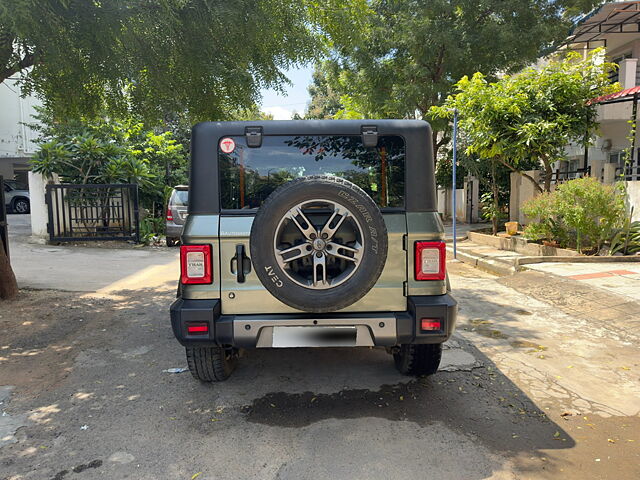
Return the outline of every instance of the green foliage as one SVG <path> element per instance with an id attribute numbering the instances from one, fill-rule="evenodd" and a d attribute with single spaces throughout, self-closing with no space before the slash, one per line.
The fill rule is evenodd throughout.
<path id="1" fill-rule="evenodd" d="M 439 187 L 451 188 L 452 184 L 452 173 L 453 168 L 452 153 L 451 151 L 447 151 L 445 155 L 441 155 L 439 159 L 437 160 L 435 173 L 436 183 Z M 456 165 L 456 188 L 459 189 L 463 188 L 464 184 L 464 177 L 468 174 L 467 170 L 462 162 L 458 161 Z"/>
<path id="2" fill-rule="evenodd" d="M 613 255 L 617 253 L 625 255 L 628 255 L 640 253 L 640 221 L 631 222 L 628 217 L 623 227 L 617 230 L 611 240 L 609 254 Z"/>
<path id="3" fill-rule="evenodd" d="M 333 66 L 327 61 L 316 64 L 312 77 L 312 82 L 308 88 L 308 92 L 311 98 L 311 101 L 308 106 L 305 115 L 305 119 L 332 119 L 343 107 L 339 95 L 330 84 L 329 78 L 329 74 L 326 70 Z"/>
<path id="4" fill-rule="evenodd" d="M 480 3 L 470 0 L 417 2 L 413 0 L 332 0 L 328 2 L 312 1 L 312 18 L 328 35 L 328 46 L 332 52 L 331 67 L 322 67 L 328 73 L 329 83 L 336 92 L 351 102 L 350 112 L 360 112 L 364 118 L 396 118 L 429 117 L 429 107 L 440 104 L 451 91 L 455 80 L 480 70 L 488 75 L 516 71 L 536 60 L 540 53 L 554 42 L 564 38 L 571 21 L 570 16 L 591 9 L 597 2 L 593 0 L 550 1 L 546 0 L 487 0 Z M 437 116 L 432 123 L 436 131 L 446 131 L 448 122 Z M 446 144 L 447 138 L 442 136 L 436 145 Z"/>
<path id="5" fill-rule="evenodd" d="M 165 230 L 165 221 L 164 217 L 159 217 L 145 216 L 140 222 L 140 243 L 147 245 L 156 242 Z"/>
<path id="6" fill-rule="evenodd" d="M 264 87 L 282 88 L 286 81 L 280 70 L 314 59 L 320 50 L 318 38 L 312 27 L 305 2 L 294 0 L 131 0 L 70 1 L 65 0 L 1 0 L 0 5 L 0 81 L 18 73 L 22 76 L 24 93 L 40 93 L 58 118 L 100 115 L 105 107 L 111 116 L 122 117 L 133 111 L 153 124 L 164 122 L 167 112 L 186 112 L 191 124 L 196 120 L 227 119 L 229 112 L 252 106 L 259 98 L 259 90 Z"/>
<path id="7" fill-rule="evenodd" d="M 586 177 L 560 184 L 554 192 L 541 194 L 523 205 L 523 213 L 533 221 L 525 228 L 525 237 L 536 240 L 543 239 L 556 241 L 562 246 L 575 246 L 579 251 L 598 252 L 604 243 L 624 224 L 626 215 L 626 195 L 620 185 L 604 185 L 594 178 Z"/>
<path id="8" fill-rule="evenodd" d="M 614 65 L 601 61 L 602 51 L 596 50 L 583 61 L 577 53 L 571 53 L 559 60 L 552 60 L 540 69 L 529 68 L 514 76 L 506 76 L 496 82 L 488 82 L 484 75 L 477 73 L 471 78 L 464 77 L 456 84 L 457 94 L 448 97 L 443 106 L 431 108 L 432 115 L 451 119 L 453 109 L 458 109 L 461 127 L 468 139 L 467 152 L 483 159 L 494 159 L 514 171 L 522 171 L 523 165 L 541 161 L 548 175 L 545 181 L 545 190 L 549 192 L 551 165 L 562 157 L 564 148 L 570 141 L 583 146 L 597 129 L 596 106 L 587 102 L 594 97 L 616 91 L 619 86 L 610 84 L 609 74 Z"/>
<path id="9" fill-rule="evenodd" d="M 482 218 L 488 221 L 498 223 L 502 221 L 507 217 L 506 213 L 504 209 L 504 205 L 500 204 L 496 205 L 494 201 L 492 192 L 486 192 L 480 196 L 480 200 L 481 212 Z"/>
<path id="10" fill-rule="evenodd" d="M 558 217 L 556 196 L 548 192 L 544 192 L 532 200 L 523 205 L 523 211 L 528 218 L 533 219 L 525 228 L 524 235 L 531 240 L 545 240 L 548 242 L 556 242 L 560 245 L 567 247 L 570 241 L 570 236 L 566 227 Z"/>
<path id="11" fill-rule="evenodd" d="M 56 123 L 49 112 L 45 111 L 39 117 L 42 123 L 39 128 L 41 135 L 39 147 L 32 160 L 33 171 L 49 176 L 57 173 L 64 182 L 81 184 L 136 183 L 140 189 L 140 204 L 153 216 L 163 217 L 168 189 L 174 185 L 188 183 L 188 162 L 184 146 L 175 140 L 171 132 L 157 132 L 145 129 L 143 124 L 133 119 L 120 120 L 103 118 L 91 121 L 73 121 L 65 123 Z"/>

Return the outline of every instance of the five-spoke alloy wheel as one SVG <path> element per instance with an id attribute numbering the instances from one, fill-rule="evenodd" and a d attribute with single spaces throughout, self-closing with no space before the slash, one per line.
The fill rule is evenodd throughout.
<path id="1" fill-rule="evenodd" d="M 298 204 L 289 210 L 278 224 L 274 241 L 274 247 L 278 264 L 291 280 L 304 287 L 315 289 L 325 289 L 334 287 L 350 279 L 359 267 L 364 249 L 363 230 L 357 219 L 349 209 L 333 201 L 317 199 L 313 199 Z"/>

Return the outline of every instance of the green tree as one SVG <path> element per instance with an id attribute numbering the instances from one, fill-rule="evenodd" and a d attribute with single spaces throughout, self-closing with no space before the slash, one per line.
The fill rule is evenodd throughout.
<path id="1" fill-rule="evenodd" d="M 496 82 L 488 82 L 483 74 L 477 73 L 470 79 L 465 76 L 456 85 L 456 94 L 448 97 L 442 106 L 431 108 L 432 115 L 450 120 L 454 108 L 459 112 L 460 126 L 466 137 L 468 153 L 501 165 L 528 178 L 538 190 L 543 190 L 534 179 L 522 172 L 533 164 L 541 164 L 544 169 L 544 191 L 550 191 L 553 164 L 563 157 L 564 148 L 571 142 L 584 146 L 588 145 L 592 136 L 598 128 L 596 106 L 589 102 L 592 98 L 618 90 L 619 86 L 610 84 L 609 74 L 614 65 L 601 60 L 602 51 L 596 50 L 584 60 L 578 53 L 570 53 L 560 59 L 551 59 L 541 68 L 529 68 L 513 76 L 505 76 Z"/>
<path id="2" fill-rule="evenodd" d="M 313 16 L 330 36 L 329 47 L 333 53 L 331 83 L 339 94 L 348 96 L 353 101 L 349 110 L 370 118 L 399 118 L 416 117 L 429 118 L 429 108 L 442 103 L 458 78 L 481 71 L 488 75 L 515 71 L 532 62 L 555 41 L 564 38 L 573 15 L 590 9 L 597 2 L 593 0 L 488 0 L 481 2 L 470 0 L 436 0 L 427 2 L 415 0 L 334 0 L 327 3 L 316 0 Z M 449 141 L 447 122 L 437 116 L 431 119 L 434 130 L 435 150 Z"/>
<path id="3" fill-rule="evenodd" d="M 175 139 L 171 132 L 157 132 L 146 129 L 142 123 L 133 119 L 112 119 L 76 120 L 63 123 L 54 122 L 51 115 L 45 111 L 39 116 L 41 136 L 39 147 L 32 160 L 33 170 L 46 175 L 58 174 L 64 182 L 84 184 L 134 183 L 139 185 L 141 204 L 154 216 L 162 216 L 164 211 L 167 189 L 177 184 L 188 183 L 188 162 L 184 146 Z"/>
<path id="4" fill-rule="evenodd" d="M 154 123 L 164 121 L 166 112 L 187 112 L 190 121 L 227 118 L 229 112 L 248 107 L 257 102 L 260 88 L 265 86 L 278 87 L 287 81 L 280 70 L 313 58 L 318 50 L 316 36 L 312 31 L 304 3 L 292 0 L 128 0 L 75 1 L 67 0 L 0 0 L 0 82 L 19 73 L 24 93 L 39 93 L 58 118 L 99 115 L 105 106 L 111 115 L 122 117 L 131 111 Z"/>
<path id="5" fill-rule="evenodd" d="M 340 96 L 330 83 L 329 72 L 325 71 L 334 65 L 327 61 L 316 64 L 312 77 L 312 82 L 308 88 L 308 92 L 311 98 L 311 101 L 307 108 L 305 115 L 305 119 L 332 119 L 343 107 Z"/>

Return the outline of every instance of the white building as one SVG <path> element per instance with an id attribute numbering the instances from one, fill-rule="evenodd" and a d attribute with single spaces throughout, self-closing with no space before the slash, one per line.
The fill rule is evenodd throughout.
<path id="1" fill-rule="evenodd" d="M 36 112 L 34 108 L 40 104 L 37 98 L 33 97 L 21 98 L 17 78 L 11 78 L 0 84 L 0 174 L 6 179 L 16 179 L 26 184 L 29 167 L 29 158 L 35 152 L 36 146 L 34 142 L 38 134 L 24 124 L 34 123 L 33 116 Z"/>
<path id="2" fill-rule="evenodd" d="M 560 180 L 589 174 L 604 180 L 606 173 L 621 176 L 624 165 L 624 152 L 631 147 L 629 139 L 634 102 L 638 102 L 640 91 L 640 2 L 636 1 L 609 2 L 586 15 L 576 23 L 566 42 L 566 48 L 586 54 L 596 48 L 604 46 L 607 60 L 619 65 L 619 70 L 611 75 L 612 82 L 619 82 L 622 88 L 619 92 L 597 99 L 600 130 L 591 147 L 586 150 L 575 146 L 567 149 L 567 160 L 557 164 L 556 177 Z M 632 156 L 632 164 L 627 167 L 626 180 L 640 181 L 638 158 L 640 135 L 636 134 L 636 139 Z"/>

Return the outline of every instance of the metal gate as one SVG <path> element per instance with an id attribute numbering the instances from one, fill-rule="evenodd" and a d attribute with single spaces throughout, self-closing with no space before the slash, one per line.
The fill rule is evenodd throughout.
<path id="1" fill-rule="evenodd" d="M 86 184 L 82 185 L 66 184 L 51 184 L 46 186 L 46 201 L 48 209 L 48 233 L 51 241 L 106 240 L 132 240 L 139 241 L 139 227 L 138 186 L 134 184 Z"/>
<path id="2" fill-rule="evenodd" d="M 473 182 L 467 178 L 465 179 L 466 201 L 466 223 L 473 223 L 474 219 L 473 217 L 474 207 Z"/>
<path id="3" fill-rule="evenodd" d="M 2 176 L 0 176 L 0 237 L 2 241 L 7 258 L 9 258 L 9 248 L 7 218 L 7 213 L 5 199 L 5 189 L 4 180 Z"/>

